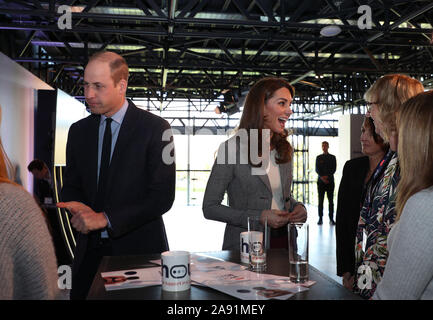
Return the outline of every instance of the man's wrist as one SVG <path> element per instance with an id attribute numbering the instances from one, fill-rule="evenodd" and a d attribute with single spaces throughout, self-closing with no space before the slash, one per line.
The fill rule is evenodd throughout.
<path id="1" fill-rule="evenodd" d="M 106 224 L 105 228 L 111 229 L 112 228 L 111 225 L 110 221 L 106 213 L 104 212 L 102 212 L 103 216 L 104 216 L 107 223 Z"/>

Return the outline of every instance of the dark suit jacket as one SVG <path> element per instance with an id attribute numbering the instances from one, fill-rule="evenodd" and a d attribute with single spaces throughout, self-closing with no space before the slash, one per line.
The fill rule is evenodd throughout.
<path id="1" fill-rule="evenodd" d="M 111 161 L 107 181 L 107 189 L 104 204 L 104 211 L 108 217 L 112 228 L 108 229 L 110 237 L 113 255 L 119 255 L 157 253 L 168 250 L 168 245 L 162 215 L 170 209 L 174 200 L 175 192 L 175 166 L 174 161 L 168 165 L 163 162 L 162 156 L 163 150 L 174 152 L 171 133 L 169 141 L 163 141 L 162 137 L 165 130 L 170 129 L 170 125 L 163 119 L 149 112 L 137 108 L 130 100 L 129 105 L 121 126 Z M 66 156 L 67 160 L 62 191 L 62 201 L 79 201 L 93 208 L 95 202 L 97 183 L 97 174 L 98 134 L 100 119 L 100 115 L 91 115 L 75 123 L 69 129 Z M 74 265 L 79 264 L 87 248 L 87 242 L 92 240 L 92 232 L 88 235 L 80 234 L 75 252 Z"/>
<path id="2" fill-rule="evenodd" d="M 341 276 L 346 272 L 354 273 L 355 265 L 355 243 L 356 231 L 360 214 L 361 206 L 363 201 L 364 187 L 364 181 L 369 168 L 369 158 L 366 156 L 347 161 L 344 166 L 343 173 L 338 192 L 338 198 L 336 222 L 336 246 L 337 268 L 337 275 Z"/>
<path id="3" fill-rule="evenodd" d="M 322 154 L 317 156 L 316 159 L 316 164 L 315 168 L 316 172 L 318 175 L 318 182 L 324 184 L 322 180 L 319 178 L 322 176 L 328 176 L 329 180 L 330 183 L 334 183 L 334 174 L 336 171 L 336 158 L 334 155 L 327 153 L 329 154 Z"/>
<path id="4" fill-rule="evenodd" d="M 34 179 L 36 180 L 34 184 L 35 184 L 34 192 L 38 199 L 40 204 L 44 206 L 45 200 L 45 198 L 50 198 L 54 199 L 54 194 L 52 189 L 48 181 L 41 179 Z"/>

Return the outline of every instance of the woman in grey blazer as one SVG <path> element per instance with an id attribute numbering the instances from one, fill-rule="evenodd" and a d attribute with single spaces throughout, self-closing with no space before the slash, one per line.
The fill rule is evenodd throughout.
<path id="1" fill-rule="evenodd" d="M 247 216 L 260 216 L 262 221 L 266 218 L 271 229 L 270 248 L 287 247 L 287 230 L 286 225 L 290 222 L 305 222 L 307 218 L 307 213 L 303 204 L 294 200 L 291 193 L 292 175 L 292 162 L 293 148 L 287 140 L 288 132 L 285 128 L 285 124 L 292 113 L 290 106 L 294 95 L 294 89 L 286 80 L 279 78 L 265 78 L 258 81 L 250 90 L 246 98 L 242 116 L 236 134 L 223 143 L 220 147 L 207 184 L 203 202 L 203 211 L 205 218 L 226 223 L 223 246 L 223 250 L 240 250 L 240 233 L 247 230 Z M 228 207 L 222 204 L 225 192 L 228 196 Z"/>

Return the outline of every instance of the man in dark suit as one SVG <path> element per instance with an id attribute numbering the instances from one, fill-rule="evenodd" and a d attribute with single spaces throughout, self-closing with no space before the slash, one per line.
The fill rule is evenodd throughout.
<path id="1" fill-rule="evenodd" d="M 57 210 L 54 204 L 54 194 L 50 170 L 45 162 L 39 159 L 33 159 L 27 167 L 28 171 L 31 172 L 34 178 L 34 194 L 39 206 L 42 210 L 44 212 L 48 227 L 53 240 L 57 261 L 58 265 L 63 265 L 70 264 L 71 260 L 68 254 L 66 246 L 62 237 L 60 226 L 57 216 Z"/>
<path id="2" fill-rule="evenodd" d="M 37 159 L 33 159 L 29 164 L 27 168 L 32 174 L 35 179 L 35 185 L 34 192 L 40 205 L 43 206 L 49 204 L 53 204 L 53 192 L 51 179 L 51 175 L 47 165 L 46 165 L 44 161 Z"/>
<path id="3" fill-rule="evenodd" d="M 125 98 L 128 81 L 128 67 L 125 60 L 119 55 L 111 52 L 99 52 L 91 57 L 85 69 L 83 86 L 86 100 L 92 115 L 73 124 L 69 131 L 66 153 L 66 166 L 62 191 L 63 202 L 57 205 L 69 210 L 73 216 L 70 222 L 79 233 L 73 266 L 71 299 L 82 299 L 86 297 L 102 257 L 110 255 L 128 255 L 152 253 L 159 253 L 169 249 L 162 215 L 170 209 L 174 200 L 175 190 L 175 175 L 174 150 L 170 126 L 164 119 L 138 108 Z"/>
<path id="4" fill-rule="evenodd" d="M 329 145 L 328 141 L 323 141 L 322 146 L 323 154 L 316 157 L 316 172 L 318 175 L 318 183 L 317 181 L 318 189 L 319 200 L 318 209 L 319 219 L 318 223 L 320 226 L 323 222 L 322 218 L 323 216 L 323 205 L 325 193 L 326 193 L 328 201 L 329 207 L 329 220 L 332 225 L 336 225 L 333 219 L 334 205 L 333 200 L 333 196 L 335 185 L 334 178 L 334 174 L 336 170 L 336 157 L 333 155 L 328 153 Z"/>

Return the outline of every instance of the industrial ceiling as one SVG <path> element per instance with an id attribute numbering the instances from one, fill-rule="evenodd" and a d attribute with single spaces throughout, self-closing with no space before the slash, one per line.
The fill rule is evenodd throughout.
<path id="1" fill-rule="evenodd" d="M 378 76 L 388 73 L 404 73 L 417 77 L 429 88 L 433 82 L 433 0 L 392 1 L 386 0 L 365 1 L 359 0 L 167 0 L 126 0 L 54 1 L 32 0 L 10 1 L 2 0 L 0 4 L 1 51 L 50 84 L 74 96 L 83 96 L 80 84 L 84 65 L 91 54 L 99 50 L 115 51 L 124 56 L 130 67 L 128 97 L 151 97 L 164 101 L 177 98 L 215 100 L 228 90 L 242 94 L 255 80 L 265 76 L 281 76 L 292 82 L 297 91 L 296 110 L 300 119 L 318 116 L 338 107 L 355 108 L 363 105 L 362 95 Z"/>

